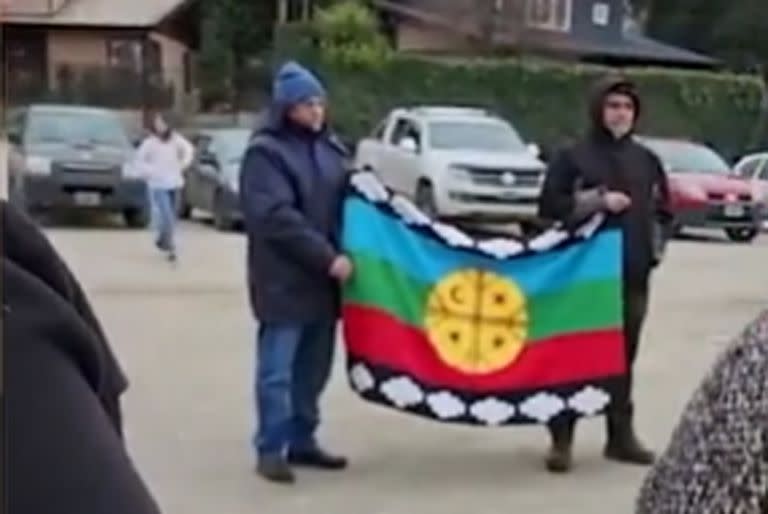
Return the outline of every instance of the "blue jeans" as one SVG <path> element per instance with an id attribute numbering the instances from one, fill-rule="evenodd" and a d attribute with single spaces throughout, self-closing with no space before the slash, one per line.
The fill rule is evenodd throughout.
<path id="1" fill-rule="evenodd" d="M 327 383 L 332 370 L 335 341 L 335 319 L 313 323 L 301 324 L 264 323 L 259 328 L 257 347 L 256 395 L 258 416 L 258 428 L 254 438 L 255 450 L 259 456 L 269 456 L 284 455 L 288 449 L 299 451 L 310 450 L 316 447 L 315 433 L 320 421 L 319 410 L 319 398 Z"/>
<path id="2" fill-rule="evenodd" d="M 175 242 L 176 208 L 176 191 L 165 189 L 150 189 L 150 195 L 153 217 L 153 224 L 157 233 L 156 240 L 157 246 L 161 249 L 175 254 L 176 249 Z"/>

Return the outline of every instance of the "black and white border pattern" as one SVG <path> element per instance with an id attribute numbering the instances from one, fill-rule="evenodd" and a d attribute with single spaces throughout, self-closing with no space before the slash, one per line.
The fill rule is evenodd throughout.
<path id="1" fill-rule="evenodd" d="M 560 416 L 583 417 L 594 416 L 603 413 L 611 402 L 611 390 L 618 386 L 621 376 L 588 383 L 584 383 L 526 392 L 517 392 L 510 394 L 476 394 L 425 385 L 406 375 L 381 368 L 350 357 L 348 364 L 348 379 L 353 390 L 368 401 L 447 423 L 493 426 L 531 424 L 545 424 Z"/>
<path id="2" fill-rule="evenodd" d="M 395 215 L 407 225 L 441 241 L 452 247 L 470 251 L 499 260 L 526 254 L 547 252 L 570 242 L 589 239 L 604 225 L 605 218 L 604 214 L 597 214 L 573 231 L 569 231 L 560 226 L 555 226 L 531 239 L 508 237 L 499 237 L 476 239 L 455 226 L 434 220 L 424 213 L 408 198 L 394 192 L 385 186 L 374 173 L 361 171 L 353 174 L 350 181 L 353 192 Z"/>

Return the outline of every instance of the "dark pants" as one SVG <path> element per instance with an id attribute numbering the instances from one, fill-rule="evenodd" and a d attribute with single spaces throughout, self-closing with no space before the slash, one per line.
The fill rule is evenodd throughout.
<path id="1" fill-rule="evenodd" d="M 623 314 L 626 366 L 626 378 L 616 392 L 606 413 L 608 434 L 610 438 L 623 428 L 631 426 L 634 408 L 632 396 L 634 374 L 633 369 L 638 351 L 642 329 L 647 312 L 649 293 L 648 283 L 640 285 L 625 285 L 623 296 Z M 573 417 L 566 416 L 558 418 L 548 425 L 553 437 L 571 437 L 576 421 Z"/>
<path id="2" fill-rule="evenodd" d="M 312 449 L 316 446 L 315 433 L 320 421 L 319 410 L 319 398 L 327 383 L 332 369 L 335 338 L 335 320 L 326 320 L 321 322 L 302 324 L 265 323 L 260 326 L 257 347 L 256 393 L 258 416 L 258 429 L 254 439 L 255 450 L 259 456 L 284 455 L 289 448 L 300 451 Z"/>

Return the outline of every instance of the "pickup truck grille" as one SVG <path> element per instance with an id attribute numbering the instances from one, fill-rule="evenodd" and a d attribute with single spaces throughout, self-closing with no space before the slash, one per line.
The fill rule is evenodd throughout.
<path id="1" fill-rule="evenodd" d="M 61 163 L 55 163 L 53 168 L 55 173 L 98 175 L 103 175 L 120 174 L 120 168 L 115 166 L 105 165 L 101 165 L 95 166 L 91 165 L 87 166 L 75 164 Z"/>
<path id="2" fill-rule="evenodd" d="M 498 168 L 467 167 L 474 183 L 480 185 L 511 187 L 536 187 L 540 186 L 543 178 L 543 173 L 537 170 L 500 169 Z M 511 175 L 515 179 L 510 183 L 504 181 L 504 175 Z"/>

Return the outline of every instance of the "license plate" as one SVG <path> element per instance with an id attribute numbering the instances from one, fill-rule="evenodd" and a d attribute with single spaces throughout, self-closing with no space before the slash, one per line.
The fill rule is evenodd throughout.
<path id="1" fill-rule="evenodd" d="M 97 206 L 101 204 L 101 196 L 99 193 L 87 192 L 78 192 L 74 194 L 74 200 L 77 205 L 86 207 L 90 207 Z"/>
<path id="2" fill-rule="evenodd" d="M 741 205 L 726 205 L 724 208 L 724 215 L 727 217 L 736 218 L 745 216 L 745 208 Z"/>

